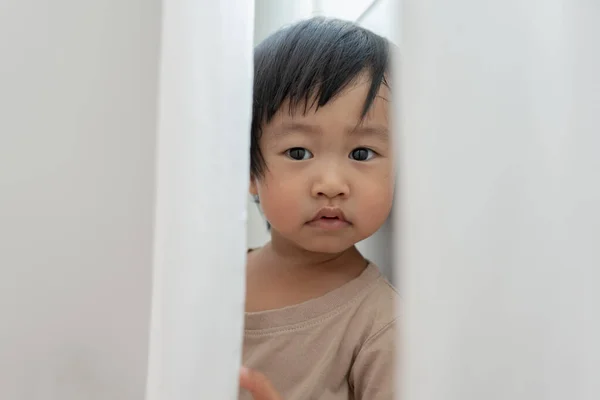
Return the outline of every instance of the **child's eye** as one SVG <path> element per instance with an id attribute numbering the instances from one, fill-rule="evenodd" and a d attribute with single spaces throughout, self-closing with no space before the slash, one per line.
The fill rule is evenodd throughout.
<path id="1" fill-rule="evenodd" d="M 287 150 L 285 154 L 289 157 L 295 160 L 305 160 L 309 159 L 313 157 L 312 153 L 308 150 L 304 148 L 296 147 L 297 148 L 292 148 Z"/>
<path id="2" fill-rule="evenodd" d="M 373 150 L 366 148 L 357 148 L 353 150 L 352 150 L 349 156 L 352 159 L 358 161 L 367 161 L 371 159 L 375 156 L 375 152 Z"/>

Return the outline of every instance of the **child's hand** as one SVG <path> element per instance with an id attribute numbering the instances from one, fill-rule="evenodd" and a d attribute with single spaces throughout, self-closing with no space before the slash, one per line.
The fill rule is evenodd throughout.
<path id="1" fill-rule="evenodd" d="M 261 373 L 244 367 L 242 367 L 240 373 L 240 386 L 250 392 L 255 400 L 282 400 L 281 396 L 277 392 L 269 380 Z"/>

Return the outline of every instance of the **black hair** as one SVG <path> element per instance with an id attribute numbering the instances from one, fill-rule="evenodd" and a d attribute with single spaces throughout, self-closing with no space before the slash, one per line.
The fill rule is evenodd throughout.
<path id="1" fill-rule="evenodd" d="M 386 39 L 352 22 L 320 17 L 315 17 L 286 27 L 268 37 L 254 49 L 254 79 L 251 134 L 251 159 L 250 172 L 253 177 L 263 176 L 266 165 L 259 144 L 262 126 L 273 118 L 285 101 L 289 101 L 290 114 L 300 105 L 304 105 L 304 114 L 313 107 L 317 109 L 325 105 L 365 71 L 370 75 L 371 82 L 362 113 L 362 119 L 367 114 L 382 84 L 388 86 L 390 44 Z"/>

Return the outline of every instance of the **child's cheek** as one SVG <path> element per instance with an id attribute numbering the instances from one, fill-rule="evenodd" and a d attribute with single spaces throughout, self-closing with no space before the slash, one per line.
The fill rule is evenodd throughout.
<path id="1" fill-rule="evenodd" d="M 387 218 L 391 210 L 393 202 L 393 196 L 394 186 L 389 182 L 378 184 L 369 184 L 365 182 L 364 186 L 364 190 L 361 194 L 355 198 L 355 203 L 356 207 L 355 211 L 367 230 L 373 229 L 377 230 L 380 226 Z"/>
<path id="2" fill-rule="evenodd" d="M 261 190 L 260 196 L 261 205 L 266 218 L 275 229 L 282 231 L 289 229 L 298 224 L 299 220 L 302 219 L 300 214 L 302 209 L 301 202 L 301 196 L 293 190 L 293 187 L 287 187 L 290 185 L 281 184 L 277 185 L 271 184 Z"/>

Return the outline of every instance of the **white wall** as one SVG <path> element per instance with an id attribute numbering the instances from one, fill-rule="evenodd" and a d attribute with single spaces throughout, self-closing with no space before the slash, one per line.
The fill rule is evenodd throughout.
<path id="1" fill-rule="evenodd" d="M 401 9 L 400 5 L 403 0 L 375 0 L 370 2 L 370 6 L 360 15 L 359 21 L 360 25 L 380 35 L 385 37 L 396 45 L 400 46 L 400 35 L 398 34 L 401 30 L 402 21 L 401 14 Z"/>
<path id="2" fill-rule="evenodd" d="M 320 15 L 329 16 L 346 20 L 357 21 L 362 14 L 370 7 L 374 0 L 316 0 L 314 1 L 316 12 Z"/>
<path id="3" fill-rule="evenodd" d="M 144 396 L 150 303 L 156 86 L 159 27 L 159 2 L 155 0 L 56 1 L 4 0 L 0 6 L 0 245 L 0 398 L 8 400 L 79 400 L 86 399 L 141 400 Z"/>
<path id="4" fill-rule="evenodd" d="M 298 0 L 292 1 L 270 0 L 255 0 L 255 29 L 254 38 L 256 45 L 272 33 L 286 24 L 290 24 L 313 15 L 314 11 L 314 0 Z"/>

